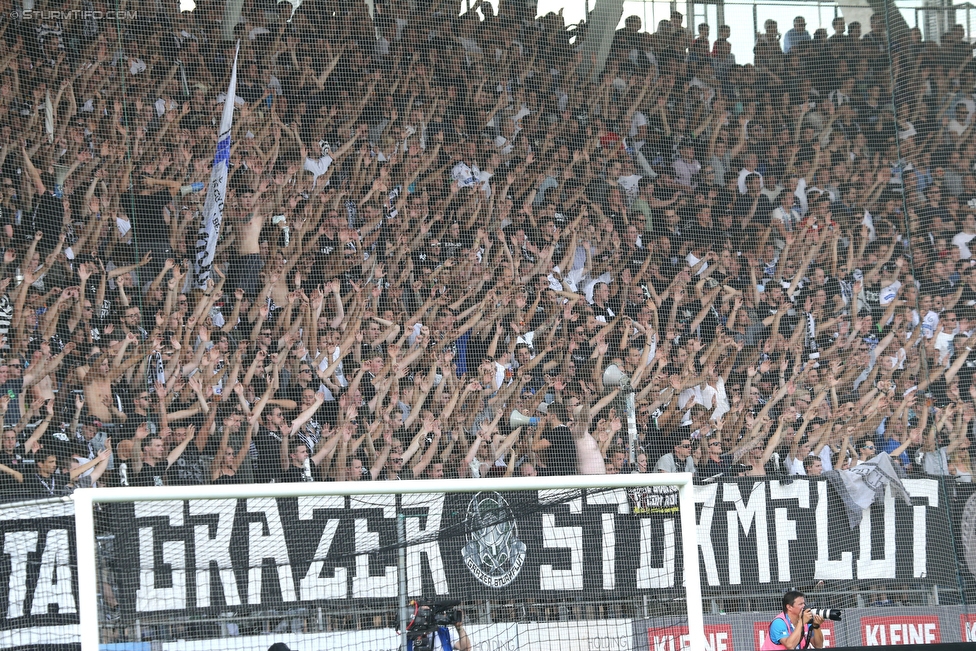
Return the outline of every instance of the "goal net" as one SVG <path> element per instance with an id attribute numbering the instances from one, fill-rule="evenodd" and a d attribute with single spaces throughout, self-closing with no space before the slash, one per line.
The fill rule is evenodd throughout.
<path id="1" fill-rule="evenodd" d="M 552 649 L 632 648 L 634 634 L 671 640 L 679 648 L 701 648 L 702 610 L 697 578 L 693 491 L 688 475 L 632 475 L 604 478 L 531 478 L 489 483 L 469 481 L 375 483 L 356 486 L 334 484 L 221 487 L 219 498 L 183 489 L 85 491 L 78 505 L 78 527 L 82 646 L 150 640 L 179 642 L 181 649 L 265 649 L 280 641 L 295 649 L 332 648 L 354 650 L 399 649 L 406 638 L 417 650 L 444 634 L 472 649 Z M 110 553 L 90 528 L 92 505 L 108 511 L 113 533 Z"/>

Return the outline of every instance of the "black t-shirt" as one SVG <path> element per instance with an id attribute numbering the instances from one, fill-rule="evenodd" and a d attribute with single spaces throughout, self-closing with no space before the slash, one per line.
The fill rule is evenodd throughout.
<path id="1" fill-rule="evenodd" d="M 623 246 L 621 249 L 621 257 L 626 263 L 627 267 L 632 273 L 636 273 L 640 270 L 649 254 L 648 249 L 635 247 Z"/>
<path id="2" fill-rule="evenodd" d="M 281 446 L 282 436 L 280 432 L 272 431 L 262 426 L 253 440 L 258 453 L 254 473 L 256 482 L 267 483 L 281 480 Z"/>
<path id="3" fill-rule="evenodd" d="M 164 486 L 168 468 L 166 460 L 162 460 L 155 465 L 150 465 L 144 462 L 139 473 L 128 472 L 129 486 L 147 487 L 152 486 Z"/>
<path id="4" fill-rule="evenodd" d="M 943 223 L 947 222 L 951 223 L 954 221 L 947 209 L 941 206 L 936 206 L 926 205 L 918 210 L 918 215 L 922 224 L 930 224 L 938 217 Z"/>
<path id="5" fill-rule="evenodd" d="M 721 474 L 727 472 L 731 467 L 731 457 L 722 454 L 719 461 L 715 461 L 709 457 L 698 465 L 696 469 L 696 475 L 706 478 Z"/>
<path id="6" fill-rule="evenodd" d="M 318 242 L 319 251 L 314 254 L 314 263 L 308 275 L 309 281 L 316 284 L 319 284 L 332 277 L 335 264 L 338 258 L 336 252 L 340 245 L 338 238 L 331 238 L 324 236 Z"/>
<path id="7" fill-rule="evenodd" d="M 469 371 L 477 368 L 487 354 L 491 339 L 473 336 L 469 337 L 465 351 L 465 359 L 466 365 Z"/>
<path id="8" fill-rule="evenodd" d="M 594 351 L 594 348 L 584 341 L 580 341 L 577 345 L 576 349 L 571 352 L 571 358 L 577 369 L 593 366 L 594 362 L 595 361 L 590 358 Z"/>
<path id="9" fill-rule="evenodd" d="M 830 276 L 826 281 L 823 287 L 828 298 L 832 299 L 836 296 L 843 296 L 843 288 L 839 279 Z"/>
<path id="10" fill-rule="evenodd" d="M 591 306 L 595 316 L 598 320 L 602 318 L 606 324 L 610 322 L 617 316 L 617 311 L 613 305 L 608 301 L 606 305 L 602 307 L 595 303 Z"/>
<path id="11" fill-rule="evenodd" d="M 949 281 L 941 279 L 930 279 L 920 283 L 919 291 L 922 295 L 943 296 L 948 296 L 954 292 L 953 286 Z"/>
<path id="12" fill-rule="evenodd" d="M 20 496 L 23 487 L 21 483 L 16 481 L 15 478 L 6 472 L 0 471 L 0 501 L 9 501 Z M 16 453 L 12 455 L 0 451 L 0 463 L 11 469 L 26 475 L 28 471 L 21 457 Z"/>
<path id="13" fill-rule="evenodd" d="M 22 378 L 11 378 L 0 386 L 0 395 L 6 394 L 9 399 L 7 411 L 3 420 L 4 426 L 11 428 L 17 425 L 21 418 L 21 413 L 19 405 L 19 396 L 24 391 Z"/>
<path id="14" fill-rule="evenodd" d="M 244 479 L 240 474 L 233 475 L 221 475 L 210 483 L 217 485 L 233 485 L 240 484 L 244 483 Z"/>
<path id="15" fill-rule="evenodd" d="M 292 465 L 280 475 L 280 481 L 286 483 L 295 483 L 309 481 L 314 481 L 313 479 L 306 476 L 303 468 Z"/>
<path id="16" fill-rule="evenodd" d="M 959 300 L 959 304 L 962 305 L 972 306 L 976 305 L 976 288 L 974 288 L 967 283 L 963 283 L 962 293 Z"/>
<path id="17" fill-rule="evenodd" d="M 548 451 L 545 475 L 552 476 L 572 475 L 577 473 L 577 456 L 576 445 L 571 431 L 566 425 L 558 425 L 543 436 L 551 443 Z"/>
<path id="18" fill-rule="evenodd" d="M 372 382 L 375 377 L 372 373 L 368 372 L 362 377 L 359 387 L 364 401 L 369 402 L 376 396 L 376 389 Z"/>
<path id="19" fill-rule="evenodd" d="M 440 240 L 441 246 L 441 253 L 445 258 L 456 257 L 460 257 L 465 249 L 470 248 L 473 239 L 469 233 L 463 232 L 456 237 L 447 234 Z"/>
<path id="20" fill-rule="evenodd" d="M 675 325 L 679 334 L 687 334 L 690 326 L 702 307 L 700 301 L 694 299 L 687 300 L 678 305 L 676 313 L 676 321 Z M 674 301 L 671 297 L 663 301 L 659 313 L 664 314 L 670 314 Z"/>
<path id="21" fill-rule="evenodd" d="M 774 208 L 771 202 L 767 199 L 765 195 L 760 195 L 752 218 L 746 228 L 744 235 L 761 229 L 770 226 L 771 222 L 770 216 Z M 747 195 L 740 195 L 735 204 L 733 211 L 735 216 L 740 224 L 752 209 L 754 197 Z"/>
<path id="22" fill-rule="evenodd" d="M 865 284 L 863 290 L 864 299 L 871 310 L 872 319 L 878 320 L 885 310 L 880 303 L 880 293 L 883 288 L 880 283 L 876 283 L 869 286 Z"/>
<path id="23" fill-rule="evenodd" d="M 68 476 L 57 473 L 47 478 L 41 477 L 39 473 L 34 472 L 25 477 L 23 486 L 25 496 L 37 499 L 64 495 L 66 492 L 66 487 Z"/>
<path id="24" fill-rule="evenodd" d="M 209 483 L 209 462 L 213 459 L 199 452 L 192 441 L 180 456 L 165 472 L 165 485 L 200 485 Z"/>
<path id="25" fill-rule="evenodd" d="M 131 460 L 127 461 L 122 461 L 116 456 L 115 468 L 106 470 L 98 481 L 99 485 L 110 487 L 121 487 L 130 486 L 133 473 Z"/>
<path id="26" fill-rule="evenodd" d="M 60 455 L 65 455 L 72 452 L 75 445 L 80 441 L 85 442 L 85 453 L 87 456 L 88 450 L 87 441 L 84 441 L 67 432 L 63 426 L 59 426 L 52 422 L 40 439 L 40 443 L 43 449 L 48 451 L 52 451 Z"/>
<path id="27" fill-rule="evenodd" d="M 32 221 L 34 232 L 39 231 L 43 232 L 43 236 L 36 248 L 42 258 L 53 250 L 56 246 L 63 228 L 64 212 L 62 200 L 49 192 L 46 192 L 36 200 Z"/>
<path id="28" fill-rule="evenodd" d="M 121 196 L 120 210 L 128 216 L 136 242 L 168 241 L 168 229 L 163 220 L 163 208 L 174 199 L 168 190 L 149 194 L 126 193 Z"/>
<path id="29" fill-rule="evenodd" d="M 429 273 L 434 270 L 442 264 L 441 254 L 434 251 L 430 246 L 423 246 L 416 249 L 411 252 L 411 258 L 415 267 L 425 273 Z"/>

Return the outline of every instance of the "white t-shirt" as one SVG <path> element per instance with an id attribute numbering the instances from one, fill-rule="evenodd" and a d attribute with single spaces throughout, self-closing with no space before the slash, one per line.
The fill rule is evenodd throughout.
<path id="1" fill-rule="evenodd" d="M 643 177 L 637 174 L 629 176 L 622 176 L 617 179 L 618 184 L 623 188 L 629 202 L 633 202 L 633 200 L 637 198 L 639 191 L 639 182 Z"/>
<path id="2" fill-rule="evenodd" d="M 487 192 L 489 188 L 489 181 L 492 175 L 481 171 L 475 164 L 469 165 L 461 160 L 452 167 L 451 176 L 458 184 L 462 188 L 476 186 L 480 186 L 482 190 Z"/>
<path id="3" fill-rule="evenodd" d="M 719 376 L 714 387 L 706 383 L 704 387 L 699 384 L 680 393 L 678 399 L 679 409 L 684 409 L 693 396 L 696 404 L 714 410 L 710 417 L 713 421 L 719 419 L 731 409 L 724 386 L 724 380 Z M 691 420 L 690 411 L 682 417 L 682 425 L 690 424 Z"/>
<path id="4" fill-rule="evenodd" d="M 327 173 L 334 160 L 332 157 L 327 154 L 318 159 L 306 158 L 304 164 L 304 169 L 313 174 L 313 186 L 314 188 L 319 177 Z"/>
<path id="5" fill-rule="evenodd" d="M 494 362 L 495 368 L 495 376 L 494 380 L 495 384 L 495 387 L 500 388 L 505 385 L 506 370 L 506 366 L 505 366 L 497 362 Z"/>
<path id="6" fill-rule="evenodd" d="M 955 333 L 949 333 L 942 331 L 936 337 L 934 348 L 940 352 L 940 362 L 944 362 L 948 359 L 952 343 Z"/>
<path id="7" fill-rule="evenodd" d="M 751 172 L 744 168 L 740 170 L 738 178 L 738 189 L 741 194 L 747 194 L 746 177 L 752 174 L 756 174 L 760 180 L 760 189 L 764 188 L 763 176 L 755 171 Z"/>
<path id="8" fill-rule="evenodd" d="M 631 125 L 628 134 L 629 137 L 634 138 L 638 137 L 638 131 L 642 126 L 646 126 L 648 123 L 647 117 L 641 111 L 635 111 L 631 121 Z M 644 144 L 645 140 L 638 140 L 634 142 L 635 149 L 640 149 Z"/>
<path id="9" fill-rule="evenodd" d="M 577 288 L 582 287 L 583 294 L 588 304 L 593 304 L 593 291 L 596 284 L 600 282 L 606 283 L 608 285 L 613 282 L 613 276 L 607 272 L 597 277 L 585 276 L 587 277 L 582 277 L 576 282 Z"/>
<path id="10" fill-rule="evenodd" d="M 883 306 L 889 305 L 896 297 L 901 286 L 901 282 L 896 280 L 896 281 L 880 290 L 879 295 L 879 304 Z"/>
<path id="11" fill-rule="evenodd" d="M 698 264 L 701 260 L 701 259 L 688 252 L 685 259 L 689 266 L 693 267 Z M 701 275 L 708 269 L 709 265 L 705 261 L 701 266 L 695 275 Z"/>
<path id="12" fill-rule="evenodd" d="M 808 187 L 806 179 L 801 177 L 798 181 L 796 190 L 794 195 L 798 200 L 800 204 L 800 213 L 805 216 L 809 209 L 808 193 L 816 192 L 818 195 L 823 193 L 822 189 L 815 187 Z"/>
<path id="13" fill-rule="evenodd" d="M 953 245 L 959 248 L 960 252 L 960 259 L 969 259 L 973 256 L 968 245 L 976 236 L 976 234 L 971 234 L 964 232 L 960 232 L 953 237 L 952 242 Z"/>
<path id="14" fill-rule="evenodd" d="M 807 475 L 806 471 L 803 465 L 803 460 L 789 456 L 788 455 L 785 461 L 786 469 L 789 475 Z"/>
<path id="15" fill-rule="evenodd" d="M 921 321 L 922 334 L 927 338 L 931 338 L 934 334 L 939 322 L 939 315 L 933 311 L 928 311 Z"/>
<path id="16" fill-rule="evenodd" d="M 782 223 L 787 232 L 793 231 L 799 224 L 802 219 L 802 215 L 797 210 L 788 210 L 780 206 L 773 210 L 770 216 L 771 221 Z"/>
<path id="17" fill-rule="evenodd" d="M 933 451 L 925 452 L 923 456 L 922 466 L 924 471 L 927 475 L 945 476 L 949 474 L 947 448 L 942 447 Z"/>
<path id="18" fill-rule="evenodd" d="M 957 119 L 953 118 L 949 123 L 947 127 L 947 130 L 954 135 L 959 136 L 963 134 L 968 127 L 971 121 L 971 117 L 962 123 L 960 123 Z"/>
<path id="19" fill-rule="evenodd" d="M 823 470 L 828 471 L 833 469 L 831 459 L 831 450 L 829 446 L 825 445 L 822 449 L 819 456 L 821 460 Z"/>

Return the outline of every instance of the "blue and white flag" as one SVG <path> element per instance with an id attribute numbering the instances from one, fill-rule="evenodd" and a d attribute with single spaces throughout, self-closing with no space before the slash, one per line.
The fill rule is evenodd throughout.
<path id="1" fill-rule="evenodd" d="M 238 41 L 229 84 L 223 107 L 216 151 L 213 164 L 210 182 L 207 190 L 196 248 L 196 256 L 194 268 L 194 288 L 206 289 L 207 281 L 210 279 L 215 256 L 215 252 L 221 226 L 227 186 L 233 112 L 236 94 L 237 70 L 236 66 L 239 47 Z"/>

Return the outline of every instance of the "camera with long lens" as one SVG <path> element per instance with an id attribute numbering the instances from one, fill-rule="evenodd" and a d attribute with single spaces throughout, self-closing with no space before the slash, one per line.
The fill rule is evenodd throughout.
<path id="1" fill-rule="evenodd" d="M 807 608 L 813 615 L 821 617 L 825 620 L 840 621 L 842 620 L 842 611 L 838 609 L 828 608 Z"/>
<path id="2" fill-rule="evenodd" d="M 412 616 L 407 625 L 407 638 L 412 644 L 413 651 L 429 651 L 433 650 L 434 635 L 438 628 L 460 624 L 462 620 L 462 613 L 457 608 L 460 601 L 442 602 L 412 601 L 409 606 L 414 610 Z"/>

